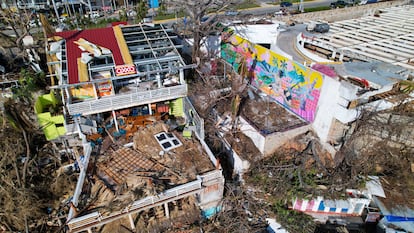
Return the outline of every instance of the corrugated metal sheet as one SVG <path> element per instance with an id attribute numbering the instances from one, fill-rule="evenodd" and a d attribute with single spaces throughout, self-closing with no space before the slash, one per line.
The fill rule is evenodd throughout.
<path id="1" fill-rule="evenodd" d="M 402 67 L 384 62 L 348 62 L 341 64 L 337 65 L 335 64 L 330 66 L 334 67 L 337 74 L 343 76 L 348 76 L 357 77 L 368 81 L 381 87 L 393 84 L 400 80 L 404 80 L 407 79 L 398 73 L 404 69 Z"/>
<path id="2" fill-rule="evenodd" d="M 388 226 L 394 228 L 396 228 L 392 226 L 396 226 L 409 232 L 414 232 L 414 210 L 407 206 L 397 205 L 392 201 L 391 197 L 385 198 L 378 197 L 374 196 L 373 199 L 377 205 L 381 212 L 384 217 L 380 222 L 386 227 Z"/>
<path id="3" fill-rule="evenodd" d="M 113 27 L 107 28 L 92 29 L 77 31 L 78 30 L 59 32 L 55 34 L 61 37 L 66 40 L 67 64 L 69 84 L 74 84 L 79 83 L 78 67 L 77 62 L 77 58 L 81 58 L 81 52 L 82 52 L 74 42 L 79 39 L 82 38 L 90 42 L 108 49 L 112 51 L 114 61 L 116 65 L 123 65 L 124 63 L 117 41 L 114 34 Z"/>

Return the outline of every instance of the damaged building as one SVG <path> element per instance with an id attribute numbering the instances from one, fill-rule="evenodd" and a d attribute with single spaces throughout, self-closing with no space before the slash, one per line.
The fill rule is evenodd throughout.
<path id="1" fill-rule="evenodd" d="M 378 9 L 366 16 L 358 18 L 339 21 L 329 23 L 330 28 L 330 32 L 326 34 L 318 34 L 300 33 L 297 37 L 296 41 L 298 49 L 311 60 L 322 62 L 327 62 L 338 61 L 342 62 L 363 61 L 378 61 L 396 65 L 409 70 L 414 70 L 413 55 L 413 38 L 412 33 L 413 29 L 412 25 L 414 8 L 411 4 Z"/>
<path id="2" fill-rule="evenodd" d="M 352 123 L 365 111 L 379 111 L 392 108 L 398 104 L 412 100 L 412 96 L 403 92 L 404 86 L 400 83 L 410 78 L 412 71 L 401 66 L 379 61 L 361 62 L 353 62 L 337 64 L 313 64 L 306 66 L 272 50 L 266 48 L 244 37 L 236 30 L 230 30 L 222 34 L 221 58 L 238 74 L 244 69 L 248 71 L 243 74 L 247 79 L 251 91 L 260 97 L 256 99 L 250 94 L 244 107 L 248 108 L 251 115 L 241 113 L 238 129 L 252 140 L 262 156 L 272 155 L 281 145 L 288 143 L 293 138 L 308 131 L 313 131 L 326 151 L 334 158 L 346 139 L 353 132 Z M 241 160 L 236 157 L 234 166 L 246 171 L 246 162 L 243 166 Z M 249 107 L 248 101 L 257 101 L 265 104 L 252 104 L 253 108 Z M 272 122 L 278 121 L 273 131 L 268 124 Z M 405 141 L 409 141 L 410 135 L 403 135 Z M 260 111 L 256 110 L 260 105 L 264 106 Z M 226 116 L 222 116 L 220 122 L 225 121 Z M 272 107 L 266 107 L 268 102 L 272 103 Z M 246 25 L 244 31 L 249 30 Z"/>
<path id="3" fill-rule="evenodd" d="M 71 206 L 66 221 L 70 232 L 91 232 L 97 229 L 111 233 L 111 226 L 125 223 L 131 230 L 141 226 L 149 227 L 164 226 L 172 223 L 172 219 L 179 220 L 186 216 L 192 217 L 201 215 L 208 218 L 220 210 L 220 202 L 223 195 L 224 183 L 221 167 L 204 141 L 204 127 L 203 122 L 187 97 L 187 85 L 184 79 L 185 71 L 195 66 L 186 64 L 180 55 L 180 46 L 171 30 L 161 25 L 117 25 L 110 27 L 77 31 L 65 31 L 56 33 L 48 40 L 48 63 L 52 84 L 50 93 L 39 97 L 34 108 L 47 139 L 63 144 L 73 157 L 69 164 L 62 168 L 62 172 L 79 171 L 77 184 L 72 194 L 67 196 L 67 203 Z"/>
<path id="4" fill-rule="evenodd" d="M 250 33 L 241 34 L 236 30 L 225 31 L 222 35 L 221 57 L 230 68 L 244 78 L 250 87 L 242 108 L 236 122 L 238 131 L 249 138 L 245 141 L 237 135 L 233 143 L 226 139 L 225 143 L 231 155 L 230 162 L 236 173 L 242 177 L 251 164 L 262 158 L 277 154 L 279 148 L 297 149 L 313 154 L 313 160 L 324 165 L 335 160 L 335 156 L 352 134 L 355 121 L 365 112 L 377 112 L 390 109 L 413 100 L 413 94 L 405 91 L 405 81 L 412 81 L 413 71 L 410 61 L 413 57 L 410 51 L 402 48 L 394 54 L 388 51 L 392 46 L 407 47 L 411 40 L 412 28 L 404 25 L 397 34 L 387 30 L 394 25 L 393 20 L 404 20 L 411 16 L 412 6 L 403 6 L 379 11 L 380 16 L 372 16 L 367 19 L 333 23 L 333 34 L 311 37 L 299 34 L 295 46 L 309 58 L 318 62 L 306 65 L 299 63 L 280 53 L 261 46 L 262 40 L 255 40 L 255 37 L 244 37 Z M 392 226 L 391 221 L 398 222 L 399 227 L 412 224 L 410 208 L 405 212 L 396 210 L 377 201 L 385 198 L 384 192 L 368 197 L 356 196 L 346 200 L 325 200 L 321 197 L 311 200 L 295 199 L 290 208 L 311 215 L 324 223 L 333 222 L 345 225 L 358 224 L 357 228 L 366 223 L 379 221 L 380 212 L 395 216 L 384 218 L 380 221 L 389 224 L 382 229 Z M 358 38 L 370 37 L 374 34 L 382 38 L 366 46 L 362 46 L 362 42 L 354 42 L 364 48 L 360 48 L 353 59 L 343 60 L 352 62 L 334 62 L 334 57 L 339 55 L 331 52 L 332 60 L 315 59 L 315 53 L 303 50 L 303 42 L 315 45 L 325 45 L 325 49 L 331 48 L 336 42 L 338 49 L 347 49 L 343 44 L 356 38 L 344 39 L 349 34 L 360 33 Z M 388 138 L 387 143 L 412 148 L 412 133 L 403 129 L 399 135 L 389 135 L 380 129 L 371 129 L 372 136 L 378 138 Z M 232 116 L 223 110 L 219 115 L 217 122 L 225 132 L 234 132 Z M 250 139 L 257 149 L 248 156 L 238 147 L 237 140 L 244 144 Z M 309 146 L 298 148 L 293 139 L 306 138 Z M 361 59 L 363 51 L 367 56 L 368 50 L 372 52 L 369 59 Z M 368 24 L 375 25 L 369 21 L 376 22 L 375 30 L 367 28 Z M 378 52 L 388 57 L 394 56 L 396 60 L 384 59 Z M 387 194 L 387 203 L 392 202 L 393 196 Z M 375 211 L 367 213 L 372 203 L 375 207 Z M 374 50 L 370 48 L 381 46 L 384 51 Z M 386 27 L 378 26 L 378 23 L 387 23 Z M 263 174 L 267 179 L 275 174 Z M 362 33 L 362 27 L 371 32 Z M 352 27 L 348 34 L 343 31 Z M 280 165 L 279 170 L 288 168 Z M 277 122 L 272 129 L 271 122 Z M 349 53 L 342 51 L 343 54 L 351 56 Z M 405 220 L 400 216 L 407 214 Z M 351 217 L 345 221 L 344 216 Z M 380 35 L 376 30 L 383 31 Z M 244 31 L 249 30 L 246 25 Z"/>

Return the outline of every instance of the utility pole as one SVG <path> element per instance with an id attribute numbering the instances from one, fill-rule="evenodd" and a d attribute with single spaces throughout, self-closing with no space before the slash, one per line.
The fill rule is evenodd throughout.
<path id="1" fill-rule="evenodd" d="M 304 13 L 304 4 L 303 0 L 300 0 L 299 11 L 302 13 Z"/>
<path id="2" fill-rule="evenodd" d="M 55 0 L 52 0 L 52 2 L 54 9 L 58 22 L 59 22 L 60 18 L 56 5 Z"/>

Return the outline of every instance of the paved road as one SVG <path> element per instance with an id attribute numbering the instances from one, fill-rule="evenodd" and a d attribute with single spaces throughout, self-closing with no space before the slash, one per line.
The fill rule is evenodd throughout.
<path id="1" fill-rule="evenodd" d="M 280 49 L 288 54 L 290 54 L 294 60 L 303 64 L 305 60 L 305 57 L 298 52 L 295 46 L 296 39 L 295 39 L 297 35 L 301 32 L 305 32 L 306 30 L 306 25 L 302 24 L 296 24 L 298 25 L 291 26 L 287 26 L 285 31 L 284 31 L 280 33 L 278 38 L 277 43 Z"/>
<path id="2" fill-rule="evenodd" d="M 295 47 L 296 36 L 301 32 L 308 33 L 306 30 L 306 25 L 302 24 L 298 24 L 293 26 L 287 26 L 285 31 L 280 34 L 278 38 L 278 44 L 279 48 L 288 54 L 290 54 L 294 60 L 304 64 L 305 58 Z M 242 17 L 247 14 L 259 16 L 262 15 L 272 15 L 280 10 L 280 6 L 278 5 L 262 4 L 260 7 L 249 9 L 242 10 L 240 14 L 234 18 Z M 304 2 L 305 9 L 314 7 L 323 6 L 329 6 L 330 2 L 332 2 L 335 0 L 319 0 L 315 1 L 309 2 Z M 158 21 L 156 23 L 171 24 L 177 20 L 175 19 L 168 20 Z"/>
<path id="3" fill-rule="evenodd" d="M 235 18 L 239 17 L 243 17 L 243 15 L 254 15 L 259 16 L 272 15 L 276 12 L 280 11 L 281 9 L 279 5 L 266 4 L 264 0 L 259 1 L 262 2 L 260 7 L 253 8 L 240 10 L 240 14 Z M 333 2 L 336 0 L 316 0 L 314 1 L 304 2 L 304 8 L 310 8 L 322 6 L 329 6 L 331 2 Z M 166 19 L 168 20 L 164 20 L 156 21 L 156 23 L 171 24 L 177 19 Z M 299 7 L 299 3 L 293 3 L 295 4 L 291 7 Z"/>
<path id="4" fill-rule="evenodd" d="M 280 11 L 280 9 L 281 9 L 279 5 L 275 5 L 263 3 L 262 2 L 261 7 L 249 9 L 242 10 L 243 15 L 244 14 L 261 15 L 275 14 L 273 13 Z M 304 2 L 304 8 L 311 8 L 323 6 L 329 6 L 331 2 L 333 2 L 336 0 L 318 0 L 314 1 Z M 299 7 L 299 3 L 294 3 L 292 7 L 293 8 L 297 8 Z"/>

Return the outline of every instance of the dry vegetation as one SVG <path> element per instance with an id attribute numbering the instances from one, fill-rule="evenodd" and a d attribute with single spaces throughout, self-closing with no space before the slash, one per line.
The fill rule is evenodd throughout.
<path id="1" fill-rule="evenodd" d="M 248 160 L 253 162 L 251 168 L 246 174 L 245 183 L 240 184 L 232 180 L 233 174 L 227 174 L 228 181 L 222 211 L 212 219 L 208 221 L 201 220 L 191 201 L 188 202 L 187 215 L 177 216 L 167 225 L 160 225 L 147 214 L 135 216 L 136 225 L 140 226 L 138 232 L 200 232 L 200 228 L 207 232 L 263 232 L 266 225 L 264 219 L 268 217 L 275 217 L 291 232 L 313 232 L 316 226 L 308 217 L 288 210 L 286 208 L 293 196 L 309 197 L 320 195 L 327 197 L 340 198 L 344 197 L 344 188 L 357 188 L 364 184 L 363 176 L 371 174 L 382 176 L 384 187 L 394 203 L 407 204 L 414 207 L 414 181 L 411 167 L 414 162 L 414 146 L 405 142 L 413 142 L 413 103 L 403 104 L 391 111 L 378 113 L 366 113 L 355 124 L 354 134 L 348 138 L 338 156 L 339 161 L 332 161 L 320 145 L 316 136 L 311 131 L 299 136 L 283 147 L 274 155 L 265 159 L 254 157 L 259 154 L 252 142 L 238 131 L 225 135 L 229 140 L 236 139 L 242 144 L 232 144 L 237 151 L 246 152 Z M 56 232 L 63 229 L 59 226 L 59 221 L 63 221 L 68 208 L 67 202 L 74 189 L 77 178 L 76 174 L 58 172 L 58 169 L 68 158 L 58 152 L 56 146 L 52 143 L 46 145 L 36 126 L 29 123 L 36 121 L 23 116 L 32 111 L 30 101 L 25 100 L 17 103 L 11 103 L 1 117 L 0 144 L 0 231 Z M 235 77 L 227 78 L 208 78 L 202 76 L 191 84 L 191 98 L 206 124 L 206 139 L 224 165 L 226 155 L 217 136 L 220 129 L 216 126 L 215 114 L 255 113 L 258 106 L 240 103 L 240 111 L 234 109 L 234 99 L 238 94 L 242 103 L 248 97 L 244 83 Z M 100 232 L 130 232 L 127 221 L 120 222 L 100 228 Z M 199 26 L 198 39 L 210 31 L 201 32 L 203 27 L 200 21 L 205 9 L 200 8 L 198 13 L 193 5 L 195 23 Z M 232 87 L 230 92 L 221 93 L 216 90 Z M 94 187 L 93 193 L 105 185 L 97 182 L 98 186 Z M 197 61 L 200 51 L 196 50 L 193 60 Z M 217 74 L 223 73 L 223 66 L 218 66 Z M 268 102 L 262 101 L 260 107 L 267 108 Z M 144 194 L 138 190 L 135 195 L 140 196 Z M 11 46 L 17 41 L 9 41 Z M 187 160 L 192 163 L 197 161 Z"/>
<path id="2" fill-rule="evenodd" d="M 414 183 L 412 167 L 414 163 L 414 146 L 413 141 L 414 135 L 413 131 L 414 127 L 414 102 L 403 103 L 392 110 L 375 113 L 365 113 L 356 123 L 356 127 L 355 131 L 346 144 L 341 152 L 344 159 L 344 163 L 350 168 L 351 175 L 360 175 L 375 174 L 382 177 L 382 183 L 387 194 L 388 199 L 397 204 L 407 205 L 412 208 L 414 207 Z"/>
<path id="3" fill-rule="evenodd" d="M 227 226 L 238 226 L 235 231 L 259 232 L 262 226 L 255 228 L 265 216 L 274 216 L 291 232 L 313 232 L 316 226 L 310 219 L 286 209 L 294 197 L 309 198 L 319 196 L 327 198 L 346 198 L 345 188 L 364 188 L 366 175 L 377 175 L 381 177 L 384 188 L 391 202 L 412 206 L 409 200 L 414 200 L 414 191 L 411 167 L 414 161 L 413 128 L 414 128 L 413 103 L 411 102 L 388 111 L 375 113 L 369 112 L 364 113 L 360 119 L 352 123 L 353 132 L 349 131 L 342 148 L 337 154 L 334 161 L 328 152 L 324 150 L 315 134 L 311 131 L 297 137 L 283 146 L 272 156 L 263 159 L 248 137 L 241 137 L 242 132 L 235 132 L 224 134 L 237 153 L 250 162 L 252 166 L 245 176 L 245 184 L 238 187 L 229 189 L 223 203 L 232 203 L 233 207 L 239 203 L 250 204 L 249 212 L 243 207 L 224 209 L 213 221 L 213 226 L 228 230 Z M 220 140 L 217 136 L 220 130 L 217 126 L 215 115 L 229 115 L 233 106 L 232 101 L 237 94 L 241 96 L 240 113 L 255 118 L 255 124 L 266 126 L 264 116 L 257 118 L 258 109 L 266 109 L 268 103 L 264 101 L 258 101 L 249 104 L 245 88 L 240 92 L 226 92 L 220 95 L 212 95 L 216 90 L 230 86 L 234 83 L 225 78 L 209 80 L 204 78 L 192 85 L 192 99 L 206 121 L 207 140 L 225 165 L 227 155 L 223 150 Z M 229 173 L 225 176 L 232 182 L 233 174 Z"/>
<path id="4" fill-rule="evenodd" d="M 65 156 L 60 154 L 52 143 L 45 144 L 44 137 L 30 118 L 32 110 L 30 105 L 24 105 L 30 101 L 9 102 L 5 103 L 5 111 L 2 112 L 0 136 L 3 140 L 0 140 L 0 195 L 1 199 L 0 204 L 1 209 L 0 216 L 0 229 L 8 232 L 27 231 L 56 232 L 59 228 L 59 221 L 64 221 L 64 210 L 62 217 L 61 211 L 65 209 L 65 204 L 60 202 L 60 198 L 66 194 L 76 181 L 76 177 L 67 176 L 65 173 L 58 177 L 55 173 L 65 160 Z"/>

